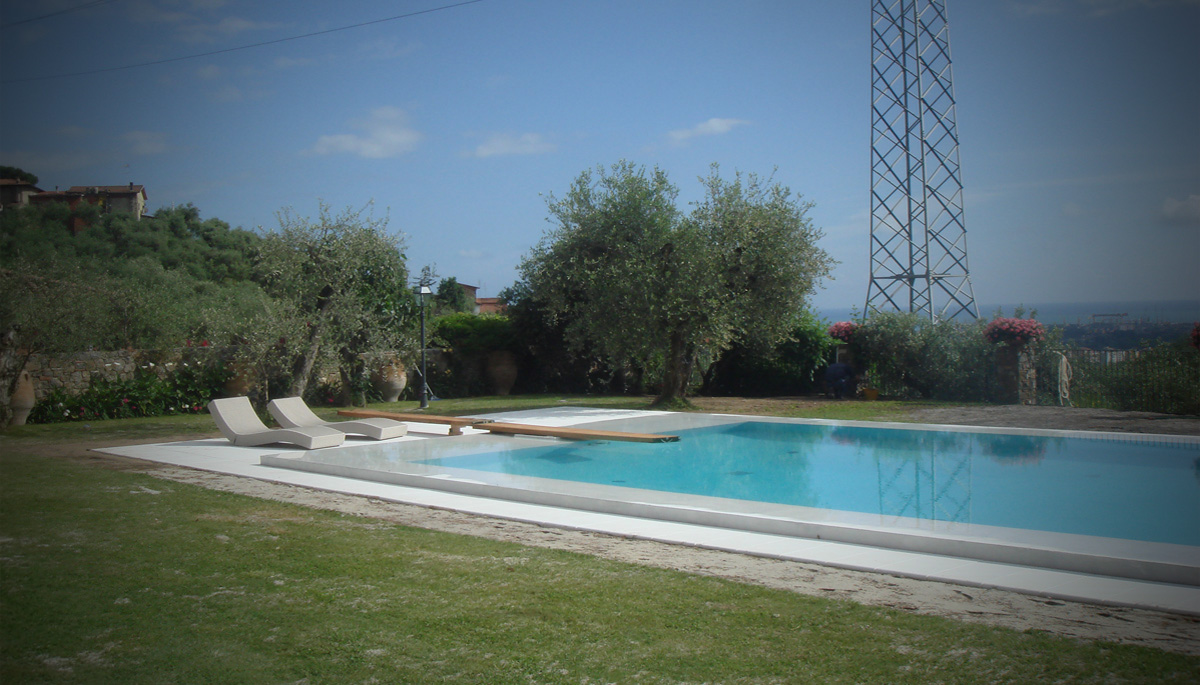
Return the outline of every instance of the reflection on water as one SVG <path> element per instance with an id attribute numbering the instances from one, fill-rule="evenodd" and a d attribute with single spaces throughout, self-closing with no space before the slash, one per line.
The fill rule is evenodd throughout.
<path id="1" fill-rule="evenodd" d="M 445 453 L 429 453 L 415 463 L 466 470 L 856 512 L 919 520 L 1042 530 L 1200 546 L 1200 444 L 1142 444 L 1115 440 L 747 421 L 678 431 L 680 442 L 647 444 L 598 441 L 515 448 L 447 446 Z M 389 459 L 381 449 L 359 457 L 366 468 Z M 348 456 L 361 448 L 338 451 Z"/>

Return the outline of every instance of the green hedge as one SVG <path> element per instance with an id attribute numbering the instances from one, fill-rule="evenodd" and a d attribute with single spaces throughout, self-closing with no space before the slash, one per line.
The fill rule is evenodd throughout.
<path id="1" fill-rule="evenodd" d="M 194 363 L 180 363 L 171 374 L 162 379 L 151 369 L 139 369 L 132 380 L 116 381 L 94 377 L 87 390 L 74 396 L 57 388 L 34 406 L 28 419 L 29 423 L 47 423 L 197 413 L 205 410 L 208 402 L 221 394 L 227 375 L 225 368 L 221 364 L 205 365 Z"/>

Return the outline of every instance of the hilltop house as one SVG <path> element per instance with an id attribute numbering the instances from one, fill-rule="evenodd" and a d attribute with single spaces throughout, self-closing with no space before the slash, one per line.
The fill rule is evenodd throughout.
<path id="1" fill-rule="evenodd" d="M 0 183 L 0 210 L 6 209 L 10 207 L 20 207 L 29 204 L 29 198 L 44 191 L 35 185 L 24 180 L 12 178 L 1 178 Z"/>
<path id="2" fill-rule="evenodd" d="M 74 209 L 81 201 L 98 206 L 102 213 L 127 212 L 139 220 L 145 211 L 147 196 L 144 186 L 131 183 L 126 186 L 73 186 L 65 191 L 49 191 L 30 196 L 29 201 L 34 204 L 57 202 L 64 202 Z"/>
<path id="3" fill-rule="evenodd" d="M 479 287 L 462 283 L 458 283 L 470 300 L 475 304 L 471 313 L 476 314 L 503 314 L 506 309 L 499 298 L 482 298 L 477 296 Z"/>
<path id="4" fill-rule="evenodd" d="M 126 212 L 132 214 L 136 220 L 140 220 L 146 209 L 147 195 L 144 186 L 130 183 L 126 186 L 73 186 L 65 191 L 58 190 L 42 192 L 28 196 L 29 204 L 45 204 L 57 202 L 65 203 L 73 209 L 82 203 L 99 206 L 101 213 Z M 71 231 L 76 234 L 86 228 L 81 219 L 72 219 Z"/>

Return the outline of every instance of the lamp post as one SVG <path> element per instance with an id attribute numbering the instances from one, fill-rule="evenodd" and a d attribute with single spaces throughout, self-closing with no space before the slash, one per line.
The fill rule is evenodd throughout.
<path id="1" fill-rule="evenodd" d="M 432 293 L 431 289 L 426 285 L 423 284 L 419 286 L 418 292 L 421 314 L 421 384 L 418 393 L 420 405 L 420 409 L 427 409 L 429 405 L 427 377 L 426 350 L 425 307 L 427 299 Z"/>

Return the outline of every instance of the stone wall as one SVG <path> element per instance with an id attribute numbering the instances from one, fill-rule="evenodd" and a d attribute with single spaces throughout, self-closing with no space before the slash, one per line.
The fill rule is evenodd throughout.
<path id="1" fill-rule="evenodd" d="M 996 349 L 996 371 L 999 390 L 997 399 L 1000 403 L 1032 405 L 1037 403 L 1036 392 L 1036 370 L 1033 352 L 1027 348 L 1002 345 Z"/>
<path id="2" fill-rule="evenodd" d="M 200 347 L 186 347 L 163 350 L 141 350 L 91 351 L 68 354 L 35 354 L 30 357 L 24 368 L 30 375 L 34 385 L 36 399 L 40 401 L 57 388 L 73 396 L 86 391 L 94 378 L 102 378 L 109 381 L 131 381 L 139 371 L 151 371 L 161 378 L 166 378 L 182 363 L 214 364 L 221 360 L 230 360 L 236 352 L 234 348 Z M 335 367 L 318 374 L 318 381 L 337 386 L 342 382 Z M 428 362 L 431 368 L 443 368 L 447 365 L 440 350 L 430 349 Z"/>
<path id="3" fill-rule="evenodd" d="M 214 348 L 179 348 L 164 350 L 139 350 L 91 351 L 68 354 L 33 354 L 24 367 L 30 374 L 34 385 L 36 397 L 40 400 L 59 388 L 70 394 L 78 394 L 86 390 L 94 378 L 103 378 L 110 381 L 131 381 L 139 370 L 150 371 L 162 378 L 170 374 L 177 365 L 187 362 L 211 363 L 215 361 L 220 352 Z"/>

